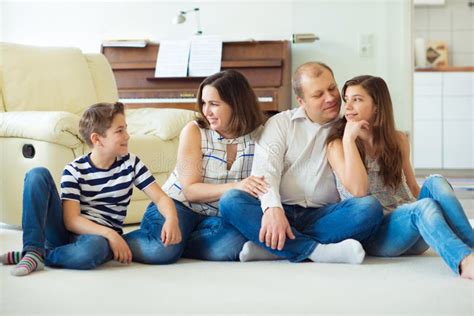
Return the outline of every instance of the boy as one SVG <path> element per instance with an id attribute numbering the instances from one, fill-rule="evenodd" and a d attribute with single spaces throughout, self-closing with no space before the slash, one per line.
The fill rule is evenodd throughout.
<path id="1" fill-rule="evenodd" d="M 114 104 L 104 103 L 95 104 L 85 111 L 79 123 L 79 130 L 81 135 L 91 149 L 90 153 L 76 159 L 65 167 L 61 181 L 61 200 L 58 194 L 52 178 L 48 170 L 44 168 L 34 168 L 25 175 L 23 198 L 23 252 L 11 252 L 0 256 L 0 261 L 4 264 L 17 264 L 11 273 L 16 276 L 23 276 L 42 269 L 45 265 L 73 269 L 91 269 L 112 259 L 125 263 L 132 262 L 132 252 L 126 241 L 126 235 L 122 236 L 122 228 L 134 185 L 144 192 L 158 206 L 166 220 L 160 235 L 162 243 L 166 246 L 179 243 L 181 236 L 176 210 L 173 202 L 161 189 L 148 169 L 136 156 L 128 152 L 128 136 L 123 104 L 118 102 Z"/>

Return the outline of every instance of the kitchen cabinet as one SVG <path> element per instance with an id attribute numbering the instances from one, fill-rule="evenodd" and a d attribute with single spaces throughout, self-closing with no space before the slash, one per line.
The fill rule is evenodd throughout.
<path id="1" fill-rule="evenodd" d="M 474 71 L 462 71 L 460 72 L 415 72 L 414 85 L 414 167 L 421 169 L 474 169 Z"/>

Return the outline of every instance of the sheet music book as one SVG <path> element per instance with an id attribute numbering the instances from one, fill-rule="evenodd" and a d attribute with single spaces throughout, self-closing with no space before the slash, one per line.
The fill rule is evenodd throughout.
<path id="1" fill-rule="evenodd" d="M 106 40 L 102 41 L 102 46 L 105 47 L 131 47 L 142 48 L 146 47 L 149 42 L 147 39 L 112 39 L 110 40 Z"/>
<path id="2" fill-rule="evenodd" d="M 187 77 L 188 69 L 188 65 L 190 50 L 190 41 L 186 40 L 165 40 L 160 43 L 155 71 L 155 77 Z"/>
<path id="3" fill-rule="evenodd" d="M 200 35 L 192 38 L 191 43 L 189 65 L 189 77 L 205 77 L 220 71 L 222 55 L 222 39 L 218 36 L 209 35 L 209 36 Z"/>

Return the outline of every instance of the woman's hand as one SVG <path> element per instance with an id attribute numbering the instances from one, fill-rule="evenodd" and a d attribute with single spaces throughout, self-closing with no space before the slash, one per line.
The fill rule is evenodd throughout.
<path id="1" fill-rule="evenodd" d="M 357 137 L 361 136 L 361 134 L 364 130 L 367 131 L 369 130 L 369 124 L 368 122 L 364 120 L 359 120 L 361 121 L 348 121 L 346 124 L 343 137 L 343 140 L 351 141 L 355 141 Z"/>
<path id="2" fill-rule="evenodd" d="M 262 176 L 250 176 L 237 183 L 235 188 L 246 192 L 252 195 L 253 196 L 259 198 L 257 197 L 264 194 L 267 192 L 268 184 L 264 181 L 264 177 Z"/>
<path id="3" fill-rule="evenodd" d="M 165 247 L 166 246 L 180 243 L 182 239 L 181 232 L 179 226 L 179 222 L 177 217 L 171 217 L 166 219 L 161 232 L 161 239 Z"/>

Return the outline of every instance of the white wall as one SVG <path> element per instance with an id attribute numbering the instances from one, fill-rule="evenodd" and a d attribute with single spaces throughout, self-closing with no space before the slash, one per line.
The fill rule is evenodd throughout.
<path id="1" fill-rule="evenodd" d="M 204 34 L 219 34 L 225 40 L 243 40 L 247 39 L 264 40 L 291 39 L 292 33 L 314 33 L 322 39 L 316 43 L 292 45 L 293 68 L 307 60 L 320 60 L 332 66 L 340 86 L 348 79 L 356 75 L 369 74 L 381 76 L 386 79 L 391 89 L 398 129 L 412 131 L 412 85 L 411 20 L 412 6 L 410 0 L 361 0 L 241 1 L 105 1 L 101 2 L 83 1 L 4 1 L 0 4 L 4 7 L 0 12 L 3 41 L 37 45 L 76 46 L 87 52 L 98 52 L 102 39 L 121 38 L 148 38 L 155 41 L 177 38 L 187 38 L 195 32 L 195 20 L 191 14 L 185 24 L 173 25 L 171 21 L 178 11 L 199 7 L 201 14 L 201 24 Z M 371 57 L 360 57 L 357 49 L 359 33 L 373 34 L 374 44 Z"/>
<path id="2" fill-rule="evenodd" d="M 426 40 L 441 40 L 446 41 L 448 48 L 448 53 L 449 65 L 456 66 L 474 66 L 474 9 L 468 6 L 468 0 L 446 0 L 444 5 L 438 6 L 417 6 L 414 11 L 414 26 L 416 38 L 422 38 Z"/>

